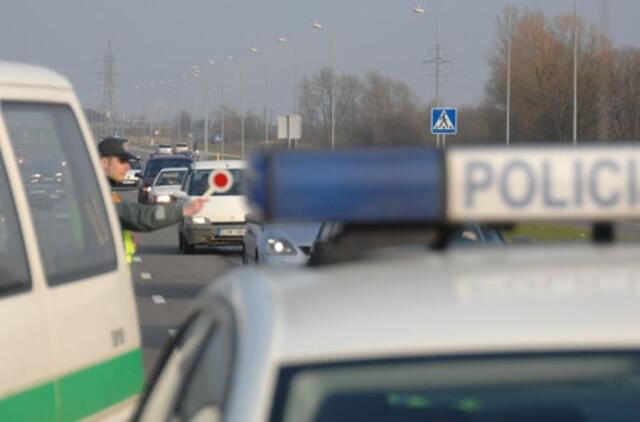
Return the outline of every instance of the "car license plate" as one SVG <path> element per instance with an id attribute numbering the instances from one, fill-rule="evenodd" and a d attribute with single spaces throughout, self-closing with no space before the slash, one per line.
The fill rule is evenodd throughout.
<path id="1" fill-rule="evenodd" d="M 244 236 L 245 232 L 245 228 L 222 228 L 218 229 L 218 236 L 225 237 L 235 237 Z"/>

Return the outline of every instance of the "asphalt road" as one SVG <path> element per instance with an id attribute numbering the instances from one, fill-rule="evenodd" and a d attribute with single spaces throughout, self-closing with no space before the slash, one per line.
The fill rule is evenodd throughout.
<path id="1" fill-rule="evenodd" d="M 182 255 L 178 249 L 177 227 L 173 226 L 156 232 L 136 234 L 139 242 L 137 253 L 131 268 L 141 328 L 145 373 L 149 373 L 163 346 L 173 331 L 186 316 L 190 302 L 202 288 L 214 282 L 220 275 L 241 264 L 240 248 L 199 248 L 194 255 Z M 120 191 L 126 199 L 136 200 L 136 191 Z"/>

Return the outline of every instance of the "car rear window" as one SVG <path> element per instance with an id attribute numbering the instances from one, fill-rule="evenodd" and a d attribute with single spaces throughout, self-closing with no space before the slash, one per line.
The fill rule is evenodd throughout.
<path id="1" fill-rule="evenodd" d="M 194 172 L 189 180 L 188 193 L 191 196 L 200 196 L 204 194 L 209 187 L 209 183 L 208 179 L 212 169 L 201 169 Z M 224 193 L 215 192 L 212 196 L 227 196 L 242 195 L 242 185 L 243 169 L 230 169 L 229 171 L 233 177 L 233 184 L 230 190 Z"/>
<path id="2" fill-rule="evenodd" d="M 181 185 L 187 170 L 186 169 L 183 171 L 165 171 L 160 174 L 154 184 L 156 186 Z"/>
<path id="3" fill-rule="evenodd" d="M 147 164 L 145 171 L 145 176 L 155 176 L 164 168 L 174 168 L 172 167 L 181 168 L 179 167 L 187 168 L 194 162 L 190 159 L 184 158 L 179 158 L 171 159 L 167 158 L 169 159 L 150 160 Z"/>

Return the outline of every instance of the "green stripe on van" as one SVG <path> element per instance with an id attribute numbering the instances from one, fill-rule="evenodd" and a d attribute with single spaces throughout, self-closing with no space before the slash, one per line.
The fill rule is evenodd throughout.
<path id="1" fill-rule="evenodd" d="M 0 400 L 0 421 L 39 421 L 54 422 L 56 414 L 55 409 L 55 402 L 54 383 L 48 383 Z"/>
<path id="2" fill-rule="evenodd" d="M 144 379 L 142 361 L 142 354 L 140 349 L 135 349 L 130 352 L 109 360 L 62 377 L 53 381 L 0 400 L 0 421 L 47 421 L 67 422 L 74 421 L 101 411 L 140 392 L 143 387 Z M 59 407 L 56 412 L 56 401 Z M 56 400 L 56 391 L 58 395 Z"/>

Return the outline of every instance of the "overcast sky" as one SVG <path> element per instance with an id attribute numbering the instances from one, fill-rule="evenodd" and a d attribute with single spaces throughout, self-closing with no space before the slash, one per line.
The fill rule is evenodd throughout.
<path id="1" fill-rule="evenodd" d="M 99 106 L 102 62 L 107 42 L 111 38 L 119 72 L 116 99 L 120 110 L 129 113 L 141 111 L 144 107 L 169 110 L 178 103 L 184 109 L 202 107 L 204 80 L 192 80 L 137 90 L 135 85 L 191 75 L 191 65 L 198 64 L 207 76 L 212 106 L 218 105 L 222 92 L 227 103 L 240 108 L 240 70 L 244 61 L 245 99 L 247 107 L 256 111 L 261 108 L 265 97 L 265 75 L 268 75 L 268 104 L 273 113 L 291 111 L 295 53 L 299 79 L 331 63 L 331 37 L 328 31 L 312 30 L 311 23 L 316 20 L 332 30 L 336 39 L 336 71 L 362 75 L 371 69 L 406 82 L 424 102 L 434 97 L 433 67 L 421 62 L 432 58 L 435 41 L 434 21 L 430 16 L 413 14 L 414 0 L 22 0 L 4 0 L 0 17 L 0 59 L 43 64 L 59 71 L 71 80 L 85 104 Z M 493 43 L 496 17 L 506 4 L 506 0 L 444 0 L 422 2 L 422 6 L 438 20 L 444 58 L 452 63 L 443 66 L 442 97 L 447 105 L 473 104 L 481 100 L 487 75 L 487 54 Z M 640 46 L 640 3 L 636 0 L 578 0 L 580 15 L 594 23 L 602 22 L 604 3 L 609 5 L 609 35 L 617 46 Z M 571 12 L 572 0 L 513 0 L 517 6 L 541 9 L 549 15 Z M 289 45 L 278 45 L 274 40 L 282 35 L 290 40 Z M 247 54 L 249 46 L 260 49 L 260 55 Z M 230 62 L 224 59 L 228 55 L 238 56 L 242 61 Z M 217 61 L 214 66 L 207 65 L 208 58 Z"/>

